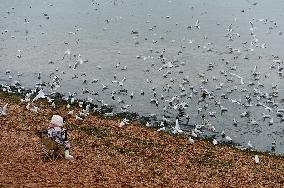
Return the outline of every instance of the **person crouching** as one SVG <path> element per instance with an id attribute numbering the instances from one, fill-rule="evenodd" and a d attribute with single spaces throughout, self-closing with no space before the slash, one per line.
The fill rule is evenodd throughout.
<path id="1" fill-rule="evenodd" d="M 63 121 L 63 117 L 62 117 L 58 115 L 53 115 L 48 128 L 48 137 L 52 139 L 56 142 L 61 145 L 64 145 L 64 151 L 65 159 L 69 160 L 73 160 L 75 158 L 69 153 L 70 149 L 70 145 L 67 138 L 67 131 L 64 127 L 63 129 L 64 122 Z"/>

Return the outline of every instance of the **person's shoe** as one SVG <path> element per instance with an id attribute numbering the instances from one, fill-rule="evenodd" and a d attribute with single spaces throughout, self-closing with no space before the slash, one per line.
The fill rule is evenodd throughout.
<path id="1" fill-rule="evenodd" d="M 74 160 L 74 157 L 73 156 L 69 154 L 69 150 L 65 150 L 65 159 L 68 160 Z"/>
<path id="2" fill-rule="evenodd" d="M 74 157 L 72 155 L 68 155 L 64 157 L 66 158 L 64 159 L 69 160 L 74 160 Z"/>

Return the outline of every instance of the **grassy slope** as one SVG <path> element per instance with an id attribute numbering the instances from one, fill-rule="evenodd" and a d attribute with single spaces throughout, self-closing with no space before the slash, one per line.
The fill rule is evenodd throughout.
<path id="1" fill-rule="evenodd" d="M 261 164 L 254 164 L 254 152 L 242 151 L 226 146 L 219 145 L 215 147 L 207 141 L 198 141 L 192 145 L 187 145 L 187 136 L 174 136 L 141 126 L 135 122 L 122 128 L 118 128 L 118 119 L 103 119 L 96 115 L 89 116 L 79 125 L 75 125 L 74 117 L 66 118 L 72 125 L 69 134 L 73 154 L 77 160 L 69 161 L 62 159 L 54 161 L 45 161 L 41 158 L 45 152 L 41 144 L 39 137 L 35 135 L 35 131 L 46 129 L 52 114 L 59 114 L 67 117 L 67 111 L 64 106 L 53 109 L 44 102 L 37 102 L 41 109 L 39 113 L 33 113 L 26 110 L 24 104 L 19 103 L 19 96 L 2 94 L 0 96 L 0 107 L 9 101 L 9 115 L 0 117 L 0 187 L 18 187 L 22 186 L 33 187 L 44 187 L 48 186 L 57 187 L 176 187 L 284 187 L 284 165 L 283 158 L 259 153 Z M 78 112 L 79 108 L 74 110 Z"/>

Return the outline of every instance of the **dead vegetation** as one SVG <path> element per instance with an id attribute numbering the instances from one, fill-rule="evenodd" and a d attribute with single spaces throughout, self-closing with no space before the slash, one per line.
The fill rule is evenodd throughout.
<path id="1" fill-rule="evenodd" d="M 67 117 L 67 109 L 63 106 L 53 109 L 47 106 L 45 102 L 37 102 L 40 109 L 39 113 L 33 113 L 25 109 L 25 105 L 17 102 L 16 97 L 5 98 L 1 95 L 0 106 L 9 101 L 9 115 L 0 117 L 0 156 L 0 187 L 123 187 L 280 187 L 284 186 L 284 167 L 283 158 L 259 153 L 260 159 L 260 164 L 255 164 L 253 152 L 242 151 L 226 146 L 219 145 L 215 146 L 206 141 L 198 141 L 191 145 L 187 145 L 187 136 L 172 136 L 168 134 L 139 126 L 135 122 L 119 129 L 117 120 L 103 119 L 96 115 L 87 116 L 82 123 L 77 125 L 72 117 Z M 75 161 L 68 161 L 61 159 L 54 161 L 46 161 L 42 159 L 44 151 L 39 138 L 35 133 L 40 130 L 46 129 L 52 114 L 59 114 L 65 116 L 69 125 L 69 136 Z"/>

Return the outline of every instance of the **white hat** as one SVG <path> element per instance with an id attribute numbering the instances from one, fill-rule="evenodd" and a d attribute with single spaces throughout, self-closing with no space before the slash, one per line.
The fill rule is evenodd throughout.
<path id="1" fill-rule="evenodd" d="M 60 127 L 62 127 L 64 123 L 63 122 L 63 117 L 62 117 L 58 115 L 53 115 L 50 123 L 56 125 Z"/>

